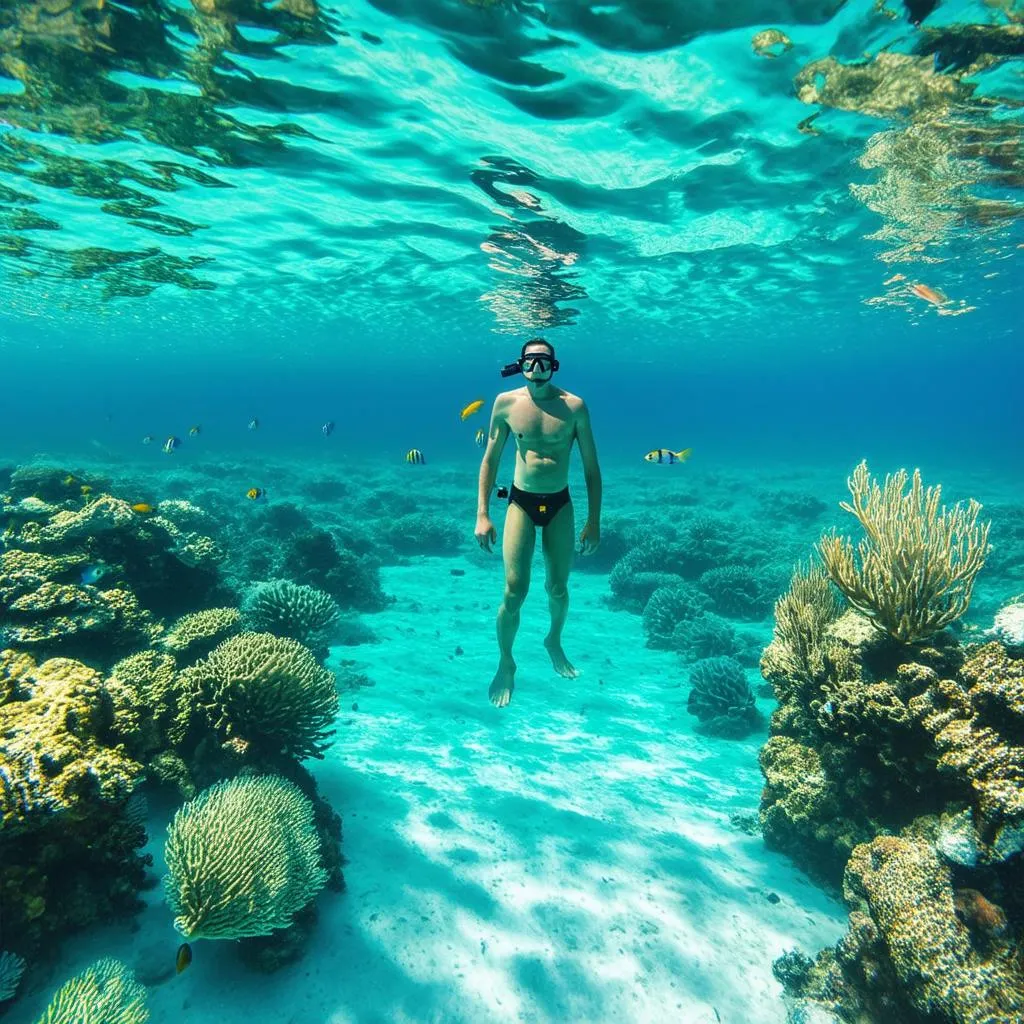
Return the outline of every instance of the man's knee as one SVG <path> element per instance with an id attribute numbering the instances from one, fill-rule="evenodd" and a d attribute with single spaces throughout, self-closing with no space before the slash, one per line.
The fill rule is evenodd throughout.
<path id="1" fill-rule="evenodd" d="M 545 589 L 549 597 L 558 600 L 562 600 L 566 599 L 568 595 L 567 580 L 561 579 L 552 580 L 548 579 L 545 584 Z"/>
<path id="2" fill-rule="evenodd" d="M 504 608 L 510 612 L 518 612 L 526 598 L 529 587 L 529 580 L 518 577 L 507 579 L 504 596 Z"/>

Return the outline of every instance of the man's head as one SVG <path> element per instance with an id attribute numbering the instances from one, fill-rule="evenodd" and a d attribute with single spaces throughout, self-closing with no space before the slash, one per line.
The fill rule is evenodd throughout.
<path id="1" fill-rule="evenodd" d="M 535 338 L 530 340 L 524 345 L 521 353 L 520 364 L 523 373 L 528 381 L 538 384 L 548 382 L 559 366 L 553 345 L 549 342 L 542 338 Z"/>

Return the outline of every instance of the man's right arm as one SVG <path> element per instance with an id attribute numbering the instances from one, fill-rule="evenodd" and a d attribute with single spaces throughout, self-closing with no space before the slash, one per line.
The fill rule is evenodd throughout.
<path id="1" fill-rule="evenodd" d="M 478 494 L 478 517 L 489 517 L 489 499 L 494 486 L 504 447 L 510 432 L 506 417 L 507 403 L 503 395 L 499 395 L 495 400 L 492 410 L 486 445 L 480 468 Z"/>

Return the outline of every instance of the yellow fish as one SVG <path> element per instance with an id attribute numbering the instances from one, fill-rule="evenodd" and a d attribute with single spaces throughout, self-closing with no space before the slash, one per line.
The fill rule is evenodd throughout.
<path id="1" fill-rule="evenodd" d="M 480 410 L 484 404 L 484 399 L 477 399 L 465 406 L 460 413 L 460 418 L 463 422 L 469 417 Z"/>
<path id="2" fill-rule="evenodd" d="M 246 491 L 246 497 L 250 500 L 257 501 L 266 497 L 266 493 L 265 489 L 258 487 L 253 487 Z"/>
<path id="3" fill-rule="evenodd" d="M 422 452 L 417 449 L 410 449 L 406 454 L 405 459 L 408 464 L 425 464 L 425 458 Z"/>
<path id="4" fill-rule="evenodd" d="M 140 515 L 147 515 L 152 514 L 155 510 L 151 504 L 143 502 L 132 504 L 131 510 Z"/>
<path id="5" fill-rule="evenodd" d="M 475 435 L 475 442 L 478 447 L 484 447 L 486 440 L 486 431 L 482 428 L 480 428 Z"/>
<path id="6" fill-rule="evenodd" d="M 644 459 L 649 462 L 666 463 L 672 464 L 678 462 L 683 462 L 687 461 L 692 453 L 692 448 L 688 448 L 678 452 L 667 449 L 660 448 L 651 451 L 644 455 Z"/>
<path id="7" fill-rule="evenodd" d="M 198 436 L 201 432 L 201 425 L 196 424 L 190 427 L 188 432 L 190 437 Z"/>
<path id="8" fill-rule="evenodd" d="M 92 491 L 92 487 L 89 485 L 81 485 L 80 491 L 83 496 L 88 496 Z"/>

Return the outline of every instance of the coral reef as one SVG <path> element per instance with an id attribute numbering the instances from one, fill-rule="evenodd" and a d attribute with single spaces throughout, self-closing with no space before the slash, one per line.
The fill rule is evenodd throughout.
<path id="1" fill-rule="evenodd" d="M 288 580 L 273 580 L 253 586 L 247 597 L 244 607 L 247 627 L 252 631 L 272 633 L 277 636 L 288 637 L 311 647 L 323 642 L 326 630 L 339 615 L 339 607 L 330 595 L 313 587 L 296 584 Z"/>
<path id="2" fill-rule="evenodd" d="M 168 872 L 164 885 L 177 928 L 185 937 L 229 939 L 269 935 L 273 930 L 290 927 L 294 915 L 312 901 L 329 877 L 321 864 L 319 839 L 313 823 L 313 806 L 295 785 L 278 776 L 249 776 L 215 784 L 178 810 L 171 824 L 165 850 Z"/>
<path id="3" fill-rule="evenodd" d="M 16 992 L 25 968 L 25 960 L 13 952 L 5 951 L 0 951 L 0 1002 L 12 999 Z"/>
<path id="4" fill-rule="evenodd" d="M 5 945 L 25 956 L 33 956 L 51 939 L 100 920 L 111 921 L 134 913 L 140 905 L 135 894 L 142 885 L 148 859 L 135 852 L 145 843 L 145 830 L 124 815 L 134 788 L 141 780 L 143 768 L 112 741 L 113 710 L 100 675 L 85 665 L 65 659 L 54 659 L 37 666 L 27 655 L 0 651 L 0 677 L 16 678 L 0 708 L 0 845 L 0 905 Z"/>
<path id="5" fill-rule="evenodd" d="M 986 545 L 986 529 L 975 524 L 978 506 L 939 513 L 936 491 L 923 492 L 918 479 L 905 496 L 905 475 L 869 490 L 864 465 L 851 488 L 870 538 L 861 546 L 861 566 L 872 566 L 849 599 L 870 611 L 844 610 L 823 570 L 798 568 L 789 592 L 777 602 L 774 640 L 762 657 L 762 672 L 780 698 L 760 760 L 765 780 L 759 816 L 765 843 L 790 855 L 808 874 L 841 891 L 851 909 L 849 930 L 837 946 L 812 960 L 794 952 L 776 962 L 776 973 L 792 1002 L 792 1022 L 823 1014 L 836 1021 L 898 1020 L 903 1024 L 1016 1022 L 1024 1012 L 1024 857 L 1024 662 L 999 642 L 964 646 L 936 625 L 963 611 Z"/>
<path id="6" fill-rule="evenodd" d="M 748 734 L 763 725 L 763 719 L 756 707 L 754 698 L 741 665 L 731 657 L 714 657 L 697 662 L 693 667 L 690 678 L 692 687 L 686 709 L 700 720 L 699 730 L 710 735 L 737 738 Z"/>
<path id="7" fill-rule="evenodd" d="M 697 618 L 705 611 L 710 601 L 694 584 L 678 581 L 671 585 L 660 587 L 652 592 L 643 609 L 643 627 L 648 647 L 670 649 L 673 634 L 680 623 Z"/>
<path id="8" fill-rule="evenodd" d="M 281 566 L 281 574 L 298 583 L 305 584 L 327 592 L 343 610 L 376 611 L 386 607 L 389 601 L 381 589 L 378 562 L 367 556 L 362 557 L 344 549 L 338 549 L 331 534 L 321 530 L 312 530 L 290 537 Z"/>
<path id="9" fill-rule="evenodd" d="M 770 610 L 771 602 L 765 600 L 759 579 L 749 567 L 740 565 L 726 565 L 703 572 L 699 579 L 701 588 L 710 596 L 715 609 L 719 614 L 733 618 L 753 620 L 762 618 Z"/>
<path id="10" fill-rule="evenodd" d="M 299 642 L 267 633 L 244 633 L 221 642 L 208 657 L 182 673 L 188 691 L 198 701 L 219 737 L 241 756 L 258 759 L 283 755 L 296 758 L 321 757 L 339 706 L 332 673 L 321 667 L 312 653 Z"/>
<path id="11" fill-rule="evenodd" d="M 455 555 L 464 547 L 465 531 L 453 517 L 441 514 L 428 512 L 414 512 L 389 521 L 383 535 L 394 551 L 400 555 Z"/>
<path id="12" fill-rule="evenodd" d="M 99 960 L 64 984 L 57 992 L 37 1024 L 146 1024 L 150 1015 L 146 1005 L 146 990 L 126 965 L 115 959 L 107 957 Z"/>
<path id="13" fill-rule="evenodd" d="M 851 605 L 899 641 L 912 642 L 932 636 L 961 616 L 969 606 L 975 578 L 983 566 L 988 547 L 989 524 L 976 522 L 982 506 L 972 499 L 967 508 L 939 509 L 941 485 L 923 490 L 920 473 L 915 469 L 909 493 L 904 494 L 908 474 L 903 470 L 886 478 L 883 487 L 870 479 L 866 463 L 862 461 L 848 481 L 853 504 L 842 502 L 841 507 L 857 517 L 866 532 L 855 553 L 851 541 L 834 535 L 823 537 L 818 549 L 829 576 Z"/>
<path id="14" fill-rule="evenodd" d="M 160 646 L 180 658 L 194 659 L 206 656 L 218 642 L 241 629 L 241 611 L 232 607 L 206 609 L 181 616 L 160 639 Z"/>

